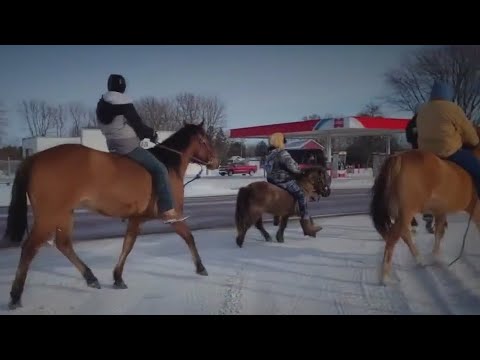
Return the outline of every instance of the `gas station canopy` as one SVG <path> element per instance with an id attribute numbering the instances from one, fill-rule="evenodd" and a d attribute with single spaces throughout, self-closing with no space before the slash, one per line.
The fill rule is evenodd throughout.
<path id="1" fill-rule="evenodd" d="M 379 117 L 359 116 L 351 116 L 353 117 L 316 119 L 311 120 L 291 122 L 257 126 L 231 129 L 228 135 L 231 138 L 265 138 L 276 132 L 280 132 L 284 133 L 286 137 L 304 138 L 324 135 L 341 136 L 373 136 L 392 135 L 398 133 L 404 133 L 409 119 Z"/>

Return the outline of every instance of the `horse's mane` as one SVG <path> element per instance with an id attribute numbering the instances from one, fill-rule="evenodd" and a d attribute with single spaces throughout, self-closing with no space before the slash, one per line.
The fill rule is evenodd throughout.
<path id="1" fill-rule="evenodd" d="M 326 168 L 322 166 L 312 166 L 314 167 L 310 167 L 303 170 L 301 174 L 295 174 L 295 176 L 294 176 L 297 181 L 300 181 L 307 178 L 311 173 L 318 172 L 323 173 L 321 172 L 326 172 Z"/>
<path id="2" fill-rule="evenodd" d="M 193 136 L 204 133 L 203 126 L 194 124 L 187 124 L 162 142 L 160 144 L 169 148 L 182 152 L 189 147 Z M 167 170 L 178 170 L 181 163 L 181 155 L 175 152 L 157 146 L 147 149 L 169 169 Z"/>

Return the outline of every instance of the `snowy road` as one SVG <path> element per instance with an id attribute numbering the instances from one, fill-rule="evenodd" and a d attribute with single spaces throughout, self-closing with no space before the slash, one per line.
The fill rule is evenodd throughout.
<path id="1" fill-rule="evenodd" d="M 316 240 L 301 235 L 298 223 L 293 221 L 286 231 L 285 244 L 265 243 L 256 229 L 249 230 L 244 248 L 240 249 L 235 246 L 233 229 L 213 230 L 199 230 L 194 233 L 200 254 L 209 273 L 208 277 L 196 276 L 185 244 L 177 235 L 168 234 L 143 236 L 138 241 L 126 264 L 124 278 L 129 288 L 125 290 L 113 290 L 112 285 L 112 270 L 122 246 L 120 239 L 80 242 L 75 245 L 80 257 L 90 266 L 101 282 L 102 290 L 88 288 L 76 270 L 54 247 L 44 247 L 35 259 L 27 281 L 22 308 L 12 313 L 6 310 L 8 295 L 18 259 L 19 248 L 0 250 L 0 314 L 480 314 L 480 242 L 475 226 L 471 226 L 463 258 L 449 268 L 445 266 L 433 266 L 422 268 L 416 266 L 405 245 L 401 241 L 397 246 L 394 261 L 394 275 L 401 281 L 386 288 L 378 284 L 378 271 L 384 245 L 375 232 L 367 216 L 352 216 L 325 219 L 318 221 L 325 227 Z M 455 258 L 461 246 L 461 239 L 466 226 L 466 215 L 449 216 L 449 226 L 443 246 L 448 261 Z M 434 239 L 420 227 L 416 239 L 421 252 L 428 258 Z M 275 228 L 269 223 L 267 229 L 274 234 Z"/>
<path id="2" fill-rule="evenodd" d="M 234 215 L 236 196 L 213 196 L 215 197 L 187 198 L 185 206 L 185 214 L 189 216 L 188 223 L 192 230 L 226 227 L 234 225 Z M 330 197 L 324 198 L 319 202 L 310 202 L 309 207 L 313 215 L 356 213 L 367 211 L 370 198 L 369 189 L 333 189 Z M 122 236 L 125 232 L 127 225 L 119 220 L 88 212 L 80 212 L 75 215 L 74 240 L 86 240 Z M 165 233 L 171 233 L 173 228 L 158 221 L 149 221 L 142 226 L 142 234 Z M 3 235 L 6 224 L 8 208 L 0 208 L 0 240 Z M 271 215 L 266 215 L 264 219 L 271 219 Z M 6 245 L 0 241 L 0 247 Z M 30 216 L 29 224 L 33 223 Z"/>

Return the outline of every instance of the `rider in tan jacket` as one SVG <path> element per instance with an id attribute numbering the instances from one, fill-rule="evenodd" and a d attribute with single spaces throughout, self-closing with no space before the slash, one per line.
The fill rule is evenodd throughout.
<path id="1" fill-rule="evenodd" d="M 454 98 L 454 93 L 453 89 L 450 85 L 440 82 L 436 82 L 432 88 L 429 102 L 422 106 L 417 116 L 418 146 L 420 150 L 429 151 L 444 159 L 452 161 L 461 167 L 471 175 L 477 190 L 480 195 L 480 162 L 471 149 L 479 144 L 480 140 L 474 127 L 461 108 L 453 102 Z"/>

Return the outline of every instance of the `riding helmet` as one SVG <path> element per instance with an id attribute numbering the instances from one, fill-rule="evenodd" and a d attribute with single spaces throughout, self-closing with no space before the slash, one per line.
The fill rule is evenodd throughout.
<path id="1" fill-rule="evenodd" d="M 126 83 L 125 79 L 122 75 L 116 74 L 111 74 L 108 79 L 108 83 L 107 88 L 108 86 L 108 91 L 113 91 L 117 92 L 124 93 L 126 89 Z"/>

